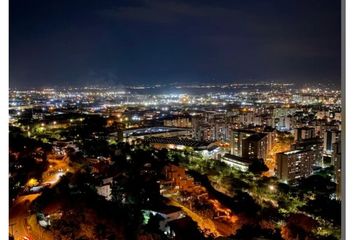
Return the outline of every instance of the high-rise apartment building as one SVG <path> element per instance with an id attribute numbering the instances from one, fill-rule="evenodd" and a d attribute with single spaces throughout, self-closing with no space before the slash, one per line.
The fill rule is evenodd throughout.
<path id="1" fill-rule="evenodd" d="M 300 141 L 308 139 L 315 138 L 316 134 L 315 133 L 315 128 L 311 127 L 302 127 L 294 129 L 295 141 Z"/>
<path id="2" fill-rule="evenodd" d="M 286 182 L 291 181 L 310 176 L 313 171 L 313 166 L 315 157 L 314 155 L 314 151 L 310 150 L 291 150 L 293 151 L 288 151 L 277 154 L 276 158 L 277 164 L 276 174 L 279 179 Z"/>

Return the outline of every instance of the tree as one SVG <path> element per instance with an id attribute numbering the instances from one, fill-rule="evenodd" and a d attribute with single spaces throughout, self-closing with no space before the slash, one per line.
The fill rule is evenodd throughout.
<path id="1" fill-rule="evenodd" d="M 107 141 L 103 139 L 92 139 L 88 140 L 84 140 L 82 148 L 83 148 L 83 150 L 87 155 L 95 157 L 100 156 L 108 157 L 110 154 L 110 150 L 109 145 Z"/>
<path id="2" fill-rule="evenodd" d="M 256 202 L 248 193 L 241 191 L 237 191 L 234 198 L 234 202 L 235 210 L 238 212 L 243 212 L 249 216 L 252 217 L 257 217 L 261 210 L 261 206 L 258 204 Z"/>
<path id="3" fill-rule="evenodd" d="M 160 228 L 160 222 L 164 220 L 164 218 L 160 215 L 158 214 L 154 215 L 150 213 L 149 220 L 146 226 L 145 225 L 145 230 L 150 233 L 155 233 L 160 234 L 162 235 L 163 233 Z"/>
<path id="4" fill-rule="evenodd" d="M 233 238 L 232 236 L 231 239 L 240 240 L 254 240 L 259 239 L 262 237 L 268 239 L 276 240 L 280 240 L 282 239 L 278 230 L 265 229 L 261 229 L 259 225 L 253 225 L 245 224 L 247 225 L 243 225 L 241 229 L 237 230 L 236 234 Z"/>
<path id="5" fill-rule="evenodd" d="M 221 182 L 223 184 L 230 187 L 230 191 L 235 192 L 239 190 L 243 190 L 251 188 L 250 187 L 250 185 L 244 181 L 239 178 L 236 178 L 232 176 L 224 176 L 226 177 L 222 177 Z"/>
<path id="6" fill-rule="evenodd" d="M 341 202 L 336 200 L 333 200 L 325 196 L 319 195 L 313 200 L 311 200 L 304 206 L 301 209 L 311 214 L 322 217 L 330 221 L 335 224 L 335 225 L 340 226 L 341 222 Z"/>
<path id="7" fill-rule="evenodd" d="M 262 159 L 255 159 L 255 161 L 254 159 L 249 167 L 249 171 L 253 173 L 254 174 L 258 175 L 269 170 L 269 169 L 264 162 L 264 160 Z"/>
<path id="8" fill-rule="evenodd" d="M 157 151 L 156 155 L 159 160 L 166 161 L 168 160 L 168 150 L 164 148 L 162 149 L 158 151 Z"/>
<path id="9" fill-rule="evenodd" d="M 316 240 L 338 240 L 338 238 L 332 235 L 328 235 L 330 236 L 316 236 Z"/>
<path id="10" fill-rule="evenodd" d="M 56 240 L 57 239 L 75 239 L 76 233 L 80 232 L 79 231 L 79 225 L 75 222 L 69 219 L 61 218 L 63 219 L 52 221 L 51 226 L 52 232 Z"/>
<path id="11" fill-rule="evenodd" d="M 287 220 L 287 224 L 283 227 L 281 233 L 283 238 L 287 240 L 300 239 L 307 239 L 305 238 L 312 235 L 313 228 L 314 230 L 317 226 L 317 222 L 313 219 L 303 214 L 291 214 Z"/>
<path id="12" fill-rule="evenodd" d="M 304 179 L 300 182 L 299 190 L 300 189 L 305 193 L 310 191 L 314 193 L 323 195 L 328 196 L 333 193 L 335 192 L 336 183 L 335 185 L 334 181 L 333 183 L 329 177 L 320 175 L 313 175 L 309 177 Z"/>
<path id="13" fill-rule="evenodd" d="M 105 239 L 107 234 L 107 228 L 105 224 L 99 223 L 98 225 L 97 223 L 94 229 L 94 235 L 96 239 Z"/>
<path id="14" fill-rule="evenodd" d="M 32 178 L 28 180 L 27 185 L 29 187 L 33 187 L 38 185 L 39 183 L 37 179 L 36 178 Z"/>

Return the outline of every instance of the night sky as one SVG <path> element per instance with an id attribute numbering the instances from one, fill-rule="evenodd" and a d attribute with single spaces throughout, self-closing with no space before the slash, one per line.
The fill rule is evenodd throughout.
<path id="1" fill-rule="evenodd" d="M 341 25 L 340 0 L 222 0 L 176 1 L 164 0 L 158 1 L 88 0 L 10 0 L 10 87 L 45 87 L 65 85 L 77 86 L 98 84 L 103 85 L 146 84 L 157 83 L 192 82 L 199 83 L 206 82 L 245 83 L 267 81 L 292 82 L 300 84 L 309 83 L 334 83 L 340 86 L 341 60 Z"/>

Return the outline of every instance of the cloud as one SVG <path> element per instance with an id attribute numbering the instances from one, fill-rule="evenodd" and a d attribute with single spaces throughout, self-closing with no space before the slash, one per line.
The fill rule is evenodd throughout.
<path id="1" fill-rule="evenodd" d="M 118 20 L 123 20 L 139 21 L 153 23 L 174 23 L 190 17 L 196 19 L 203 19 L 211 17 L 214 18 L 223 18 L 235 16 L 237 10 L 233 9 L 229 9 L 222 7 L 206 5 L 199 5 L 191 4 L 182 1 L 180 2 L 164 0 L 165 1 L 143 1 L 144 4 L 127 6 L 121 6 L 111 9 L 103 9 L 99 11 L 99 15 L 107 17 L 114 18 Z"/>

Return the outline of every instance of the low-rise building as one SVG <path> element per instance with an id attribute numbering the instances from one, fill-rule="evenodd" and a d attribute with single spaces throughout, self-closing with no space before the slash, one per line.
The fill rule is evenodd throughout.
<path id="1" fill-rule="evenodd" d="M 169 188 L 174 188 L 179 191 L 189 191 L 193 189 L 195 185 L 194 184 L 193 178 L 186 174 L 185 168 L 171 164 L 168 165 L 163 168 L 163 175 L 164 175 L 166 179 L 162 183 L 163 186 Z"/>
<path id="2" fill-rule="evenodd" d="M 123 131 L 124 140 L 122 141 L 126 142 L 131 143 L 137 140 L 143 140 L 148 137 L 190 137 L 191 135 L 191 130 L 187 128 L 183 128 L 163 127 L 150 127 L 146 128 L 128 129 Z"/>
<path id="3" fill-rule="evenodd" d="M 96 186 L 97 194 L 101 196 L 105 197 L 105 199 L 109 201 L 112 200 L 112 189 L 113 179 L 114 178 L 110 177 L 102 180 L 101 184 L 98 186 Z"/>
<path id="4" fill-rule="evenodd" d="M 244 158 L 229 154 L 225 154 L 221 159 L 221 161 L 232 167 L 233 167 L 241 171 L 246 172 L 249 170 L 249 166 L 253 163 L 252 162 L 250 159 Z"/>

